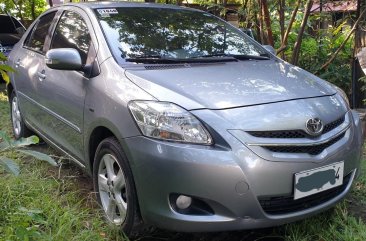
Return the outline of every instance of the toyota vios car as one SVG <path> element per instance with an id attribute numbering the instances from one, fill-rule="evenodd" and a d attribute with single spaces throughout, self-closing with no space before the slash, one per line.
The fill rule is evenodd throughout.
<path id="1" fill-rule="evenodd" d="M 129 3 L 91 3 L 87 4 L 68 4 L 48 10 L 36 20 L 10 54 L 9 63 L 16 71 L 11 77 L 11 83 L 8 88 L 14 134 L 17 139 L 35 132 L 51 145 L 63 152 L 92 175 L 99 203 L 109 221 L 129 233 L 139 220 L 163 228 L 182 231 L 212 231 L 248 229 L 278 225 L 307 217 L 333 206 L 347 194 L 358 174 L 363 140 L 360 119 L 349 107 L 346 95 L 338 88 L 297 67 L 280 60 L 238 29 L 210 14 L 197 10 L 168 5 Z"/>

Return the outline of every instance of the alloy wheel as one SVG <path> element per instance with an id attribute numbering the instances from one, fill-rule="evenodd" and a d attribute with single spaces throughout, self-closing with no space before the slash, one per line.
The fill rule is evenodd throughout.
<path id="1" fill-rule="evenodd" d="M 124 221 L 126 217 L 127 210 L 126 185 L 126 181 L 125 176 L 115 156 L 109 154 L 105 154 L 102 158 L 99 165 L 98 172 L 98 185 L 101 202 L 104 210 L 107 217 L 113 224 L 117 225 L 121 225 Z"/>

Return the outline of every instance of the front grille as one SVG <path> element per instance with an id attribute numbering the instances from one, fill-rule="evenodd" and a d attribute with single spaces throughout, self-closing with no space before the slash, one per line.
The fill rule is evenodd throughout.
<path id="1" fill-rule="evenodd" d="M 308 135 L 305 131 L 301 130 L 285 130 L 281 131 L 248 131 L 247 133 L 255 137 L 266 138 L 313 138 L 312 136 Z M 325 125 L 322 134 L 324 134 L 334 129 L 342 124 L 345 120 L 345 116 L 342 117 L 336 120 Z"/>
<path id="2" fill-rule="evenodd" d="M 351 173 L 344 177 L 343 185 L 328 190 L 299 199 L 295 200 L 293 195 L 289 196 L 271 197 L 262 197 L 264 198 L 259 197 L 258 200 L 263 210 L 268 214 L 274 215 L 278 215 L 290 213 L 308 209 L 317 206 L 334 198 L 341 194 L 346 188 L 349 182 L 351 177 Z"/>
<path id="3" fill-rule="evenodd" d="M 246 132 L 253 136 L 263 138 L 304 138 L 308 136 L 308 134 L 301 130 L 290 130 L 286 131 L 250 131 Z"/>
<path id="4" fill-rule="evenodd" d="M 322 134 L 324 134 L 334 129 L 339 126 L 345 121 L 345 117 L 343 115 L 343 117 L 336 120 L 324 126 L 324 130 L 323 128 Z"/>
<path id="5" fill-rule="evenodd" d="M 265 148 L 273 152 L 288 153 L 307 153 L 311 155 L 316 155 L 320 154 L 323 150 L 329 147 L 337 142 L 342 139 L 345 135 L 345 133 L 342 134 L 326 143 L 318 145 L 310 146 L 263 146 L 263 148 Z"/>

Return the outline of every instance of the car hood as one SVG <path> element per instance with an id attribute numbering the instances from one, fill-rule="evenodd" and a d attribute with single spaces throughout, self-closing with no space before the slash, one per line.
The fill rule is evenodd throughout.
<path id="1" fill-rule="evenodd" d="M 328 83 L 309 73 L 299 68 L 282 61 L 277 59 L 273 60 L 260 60 L 256 61 L 252 60 L 245 61 L 218 63 L 203 63 L 169 65 L 136 65 L 126 68 L 125 74 L 130 80 L 160 101 L 166 101 L 173 102 L 189 110 L 205 108 L 212 109 L 221 109 L 262 104 L 290 100 L 332 95 L 336 93 L 335 89 Z"/>

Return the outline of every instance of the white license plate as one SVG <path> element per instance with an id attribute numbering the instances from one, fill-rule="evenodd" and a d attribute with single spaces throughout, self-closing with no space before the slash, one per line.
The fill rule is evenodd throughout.
<path id="1" fill-rule="evenodd" d="M 343 184 L 344 162 L 339 162 L 329 165 L 325 166 L 314 169 L 303 171 L 295 174 L 294 196 L 294 200 L 298 199 L 321 192 L 341 185 Z"/>

